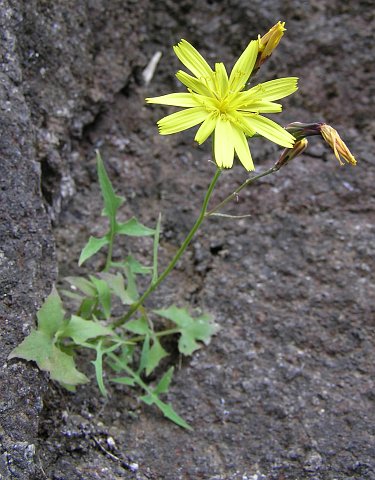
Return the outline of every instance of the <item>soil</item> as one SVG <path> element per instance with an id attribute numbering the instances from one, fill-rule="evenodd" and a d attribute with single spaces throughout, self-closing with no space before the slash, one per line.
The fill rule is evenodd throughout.
<path id="1" fill-rule="evenodd" d="M 0 5 L 7 56 L 2 71 L 2 102 L 9 101 L 12 108 L 3 131 L 9 141 L 2 151 L 5 173 L 2 203 L 13 201 L 3 237 L 7 277 L 1 277 L 5 300 L 1 387 L 15 385 L 1 397 L 0 478 L 70 480 L 119 479 L 190 480 L 375 480 L 375 392 L 374 388 L 375 326 L 374 236 L 375 124 L 373 119 L 374 77 L 374 8 L 370 1 L 242 1 L 104 1 L 48 2 L 34 0 Z M 276 53 L 262 68 L 255 79 L 260 82 L 284 76 L 299 76 L 299 92 L 282 101 L 284 110 L 277 120 L 281 123 L 323 121 L 337 128 L 358 160 L 357 167 L 340 167 L 329 148 L 313 137 L 305 154 L 286 167 L 244 191 L 224 212 L 249 217 L 240 219 L 209 218 L 193 242 L 183 260 L 149 302 L 163 306 L 171 304 L 210 312 L 222 327 L 211 343 L 186 360 L 174 353 L 167 361 L 177 369 L 167 398 L 195 430 L 187 432 L 164 419 L 160 412 L 139 402 L 135 391 L 111 386 L 108 400 L 100 396 L 90 369 L 86 370 L 94 381 L 71 394 L 50 382 L 30 364 L 14 361 L 5 364 L 7 354 L 29 331 L 34 313 L 56 279 L 56 264 L 61 277 L 78 273 L 77 258 L 89 235 L 99 236 L 105 229 L 95 167 L 95 149 L 99 148 L 117 192 L 127 199 L 121 211 L 125 219 L 135 214 L 145 225 L 153 226 L 162 211 L 161 263 L 166 264 L 193 224 L 215 168 L 210 161 L 210 145 L 196 146 L 191 131 L 167 137 L 159 136 L 155 123 L 169 109 L 145 105 L 144 97 L 182 90 L 173 75 L 180 67 L 171 47 L 182 37 L 194 44 L 211 64 L 220 60 L 231 66 L 249 40 L 266 31 L 279 20 L 286 21 L 287 31 Z M 250 142 L 257 173 L 271 166 L 280 151 L 268 142 L 256 138 Z M 242 166 L 237 165 L 222 175 L 212 203 L 225 197 L 248 177 Z M 154 53 L 160 50 L 163 55 L 149 85 L 145 85 L 140 74 Z M 133 251 L 145 258 L 149 244 L 132 244 Z M 113 254 L 122 255 L 122 244 Z"/>

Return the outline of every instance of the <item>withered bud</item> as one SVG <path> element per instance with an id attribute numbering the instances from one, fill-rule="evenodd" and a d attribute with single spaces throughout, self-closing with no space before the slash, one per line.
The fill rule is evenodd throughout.
<path id="1" fill-rule="evenodd" d="M 341 157 L 348 163 L 355 166 L 357 162 L 355 158 L 352 154 L 347 146 L 343 141 L 338 133 L 334 128 L 329 125 L 325 124 L 321 124 L 320 128 L 320 132 L 323 138 L 330 146 L 332 148 L 335 155 L 341 166 L 345 164 L 341 159 Z"/>
<path id="2" fill-rule="evenodd" d="M 280 157 L 274 166 L 275 170 L 279 170 L 282 167 L 289 163 L 291 160 L 300 155 L 305 151 L 308 145 L 308 142 L 306 138 L 303 138 L 303 139 L 296 141 L 293 147 L 284 149 Z"/>

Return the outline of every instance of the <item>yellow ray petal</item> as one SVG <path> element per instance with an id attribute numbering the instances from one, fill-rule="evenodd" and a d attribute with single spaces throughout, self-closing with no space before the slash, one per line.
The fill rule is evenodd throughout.
<path id="1" fill-rule="evenodd" d="M 211 134 L 215 128 L 216 124 L 217 116 L 214 114 L 210 114 L 204 121 L 200 127 L 199 128 L 196 134 L 195 139 L 199 144 L 202 144 Z"/>
<path id="2" fill-rule="evenodd" d="M 189 108 L 185 110 L 174 113 L 165 117 L 158 121 L 159 133 L 162 135 L 166 135 L 176 133 L 190 128 L 204 121 L 208 114 L 206 110 L 200 107 L 195 107 L 193 108 Z"/>
<path id="3" fill-rule="evenodd" d="M 199 79 L 203 77 L 208 79 L 213 77 L 213 72 L 209 65 L 199 52 L 188 42 L 183 39 L 177 45 L 173 47 L 176 55 L 183 64 Z"/>
<path id="4" fill-rule="evenodd" d="M 262 100 L 269 101 L 277 100 L 285 97 L 295 92 L 298 88 L 298 77 L 284 77 L 259 84 L 245 92 L 250 98 Z"/>
<path id="5" fill-rule="evenodd" d="M 258 53 L 258 42 L 259 41 L 255 40 L 250 42 L 235 64 L 230 75 L 229 82 L 229 87 L 231 92 L 239 91 L 243 89 L 252 72 Z"/>
<path id="6" fill-rule="evenodd" d="M 227 94 L 229 90 L 228 77 L 225 67 L 223 63 L 216 63 L 215 66 L 215 84 L 217 91 L 218 94 L 220 98 L 224 98 Z"/>
<path id="7" fill-rule="evenodd" d="M 208 88 L 204 80 L 200 80 L 192 76 L 181 70 L 176 73 L 177 79 L 182 83 L 189 89 L 199 94 L 207 96 L 213 96 L 213 92 Z"/>
<path id="8" fill-rule="evenodd" d="M 217 164 L 220 168 L 230 168 L 233 166 L 234 150 L 233 140 L 232 133 L 232 128 L 231 124 L 228 120 L 218 117 L 216 124 L 215 130 L 214 141 L 214 150 L 215 160 Z"/>
<path id="9" fill-rule="evenodd" d="M 245 135 L 241 129 L 233 125 L 232 126 L 232 132 L 234 144 L 235 151 L 240 161 L 247 171 L 254 170 L 254 166 L 251 154 L 247 140 Z"/>
<path id="10" fill-rule="evenodd" d="M 260 115 L 254 115 L 252 116 L 243 117 L 243 120 L 252 128 L 258 133 L 273 142 L 285 147 L 289 148 L 293 147 L 295 141 L 295 137 L 294 137 L 278 124 L 267 118 Z"/>
<path id="11" fill-rule="evenodd" d="M 194 96 L 190 93 L 174 93 L 165 95 L 158 97 L 146 98 L 146 103 L 169 105 L 169 106 L 188 107 L 195 107 L 201 105 Z"/>

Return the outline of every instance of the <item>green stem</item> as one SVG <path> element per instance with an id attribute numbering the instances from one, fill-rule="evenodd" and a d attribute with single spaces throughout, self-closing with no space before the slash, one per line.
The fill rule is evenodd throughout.
<path id="1" fill-rule="evenodd" d="M 181 332 L 181 329 L 179 328 L 172 328 L 170 329 L 169 329 L 157 332 L 154 332 L 154 335 L 159 338 L 164 336 L 171 335 Z M 139 335 L 135 337 L 133 337 L 128 341 L 133 342 L 139 342 L 144 340 L 145 339 L 145 335 Z"/>
<path id="2" fill-rule="evenodd" d="M 240 191 L 252 183 L 263 177 L 264 177 L 277 171 L 277 170 L 274 166 L 269 169 L 253 177 L 249 178 L 232 193 L 221 202 L 212 209 L 210 211 L 206 212 L 205 216 L 209 216 L 215 213 L 228 203 L 230 201 L 237 196 Z"/>
<path id="3" fill-rule="evenodd" d="M 186 249 L 205 218 L 206 217 L 207 207 L 215 186 L 221 173 L 221 169 L 217 168 L 214 176 L 206 192 L 200 213 L 194 225 L 175 255 L 169 264 L 156 281 L 152 283 L 135 304 L 132 305 L 126 315 L 115 322 L 113 326 L 118 327 L 124 323 L 134 314 L 147 298 L 169 274 L 173 269 L 183 254 Z"/>
<path id="4" fill-rule="evenodd" d="M 106 262 L 103 271 L 106 272 L 110 269 L 112 262 L 113 247 L 116 234 L 116 222 L 111 219 L 110 226 L 109 237 L 109 241 L 107 255 Z"/>

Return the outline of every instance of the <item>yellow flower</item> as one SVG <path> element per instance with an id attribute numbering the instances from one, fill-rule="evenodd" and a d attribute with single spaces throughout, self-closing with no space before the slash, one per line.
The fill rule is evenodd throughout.
<path id="1" fill-rule="evenodd" d="M 165 135 L 176 133 L 201 124 L 195 136 L 196 141 L 201 144 L 213 133 L 214 145 L 213 151 L 216 163 L 221 168 L 232 168 L 235 152 L 246 170 L 253 170 L 254 166 L 246 137 L 251 137 L 258 134 L 286 148 L 292 148 L 296 138 L 280 126 L 260 113 L 279 113 L 282 109 L 282 105 L 273 101 L 286 97 L 297 90 L 297 77 L 290 77 L 272 80 L 245 90 L 245 86 L 251 75 L 258 55 L 258 40 L 251 41 L 234 66 L 229 76 L 223 63 L 216 63 L 214 71 L 195 48 L 184 39 L 173 49 L 180 60 L 194 76 L 180 70 L 175 76 L 188 88 L 188 93 L 175 93 L 146 99 L 147 103 L 162 104 L 186 108 L 163 118 L 158 123 L 160 134 Z"/>
<path id="2" fill-rule="evenodd" d="M 353 165 L 356 165 L 357 161 L 341 138 L 338 132 L 334 128 L 329 125 L 325 124 L 320 124 L 320 132 L 324 140 L 330 145 L 333 150 L 336 157 L 340 164 L 340 165 L 344 165 L 344 162 L 342 162 L 340 157 L 343 157 L 346 162 Z"/>

